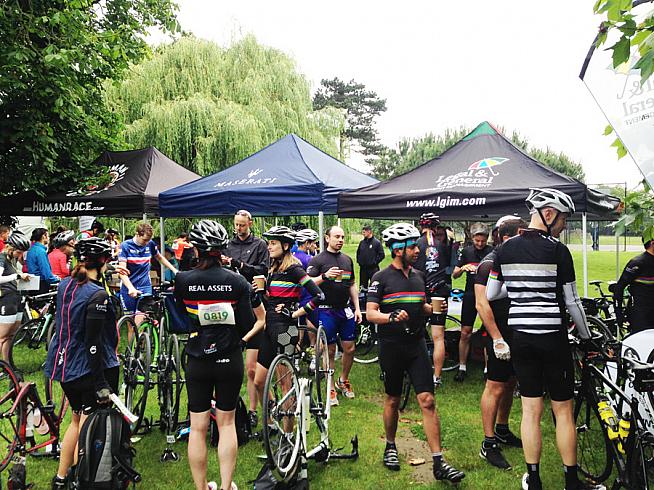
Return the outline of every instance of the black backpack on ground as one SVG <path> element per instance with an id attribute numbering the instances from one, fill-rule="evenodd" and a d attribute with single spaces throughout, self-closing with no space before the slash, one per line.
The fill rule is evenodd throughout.
<path id="1" fill-rule="evenodd" d="M 131 433 L 129 424 L 117 410 L 112 408 L 103 408 L 97 410 L 87 418 L 80 432 L 78 446 L 78 461 L 75 477 L 79 490 L 122 490 L 141 480 L 140 474 L 133 468 L 132 464 L 135 452 L 131 445 Z"/>
<path id="2" fill-rule="evenodd" d="M 252 432 L 247 409 L 243 400 L 240 396 L 237 404 L 235 416 L 235 421 L 238 443 L 239 447 L 249 442 Z M 211 408 L 210 429 L 210 442 L 213 447 L 217 446 L 219 438 L 218 429 L 215 414 L 215 409 Z"/>

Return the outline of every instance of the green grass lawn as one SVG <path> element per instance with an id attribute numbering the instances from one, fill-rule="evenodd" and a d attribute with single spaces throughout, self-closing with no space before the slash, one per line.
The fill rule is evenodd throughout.
<path id="1" fill-rule="evenodd" d="M 324 465 L 309 463 L 310 486 L 319 489 L 386 489 L 409 488 L 445 488 L 446 484 L 439 484 L 419 473 L 424 467 L 415 470 L 404 461 L 400 473 L 389 472 L 382 465 L 381 460 L 384 444 L 382 417 L 383 386 L 379 378 L 379 366 L 375 365 L 354 365 L 351 378 L 357 397 L 353 400 L 341 400 L 341 405 L 332 409 L 331 436 L 333 447 L 344 447 L 348 452 L 350 438 L 356 434 L 359 439 L 360 457 L 358 461 L 334 461 Z M 446 373 L 444 386 L 436 392 L 436 397 L 441 417 L 443 442 L 446 457 L 451 463 L 465 471 L 467 475 L 460 488 L 465 489 L 514 489 L 520 487 L 520 478 L 525 469 L 521 450 L 507 449 L 504 454 L 514 466 L 513 471 L 502 471 L 492 468 L 478 456 L 480 444 L 483 438 L 479 410 L 479 400 L 483 387 L 482 366 L 472 363 L 468 380 L 463 384 L 454 384 L 451 373 Z M 136 488 L 181 490 L 193 488 L 187 461 L 185 443 L 174 444 L 182 459 L 175 463 L 160 463 L 159 458 L 165 446 L 165 436 L 155 429 L 135 443 L 137 454 L 135 466 L 143 474 L 143 482 Z M 556 449 L 552 421 L 547 410 L 543 420 L 543 455 L 541 466 L 544 488 L 563 488 L 562 465 Z M 264 453 L 261 443 L 253 441 L 240 449 L 235 480 L 240 489 L 253 487 L 248 483 L 254 479 L 262 464 L 256 456 Z M 589 255 L 589 279 L 612 280 L 615 276 L 615 255 L 610 252 L 594 252 Z M 28 478 L 40 489 L 49 488 L 49 482 L 56 469 L 56 461 L 29 458 L 27 464 Z M 399 435 L 403 437 L 424 439 L 419 411 L 414 400 L 401 416 Z M 218 479 L 219 474 L 215 450 L 210 450 L 208 479 Z M 516 401 L 511 418 L 511 427 L 519 433 L 520 402 Z M 150 391 L 148 411 L 151 416 L 157 413 L 156 388 Z M 581 276 L 581 252 L 573 252 L 579 283 Z M 621 257 L 621 268 L 633 254 L 623 253 Z M 353 255 L 357 244 L 348 244 L 344 250 Z M 426 448 L 422 454 L 430 468 L 430 454 Z M 462 279 L 455 281 L 455 286 L 463 287 Z M 400 442 L 399 449 L 401 453 L 407 448 Z M 6 482 L 7 470 L 1 476 Z M 39 376 L 37 382 L 43 385 Z"/>

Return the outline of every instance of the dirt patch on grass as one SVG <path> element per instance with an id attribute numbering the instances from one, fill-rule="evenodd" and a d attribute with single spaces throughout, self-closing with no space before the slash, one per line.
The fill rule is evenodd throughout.
<path id="1" fill-rule="evenodd" d="M 415 437 L 411 432 L 409 424 L 401 422 L 402 428 L 398 432 L 396 442 L 401 458 L 401 464 L 409 466 L 411 473 L 411 481 L 418 483 L 430 483 L 434 481 L 432 470 L 431 452 L 427 443 Z M 424 459 L 426 463 L 416 466 L 410 466 L 408 462 L 412 459 L 420 459 Z"/>

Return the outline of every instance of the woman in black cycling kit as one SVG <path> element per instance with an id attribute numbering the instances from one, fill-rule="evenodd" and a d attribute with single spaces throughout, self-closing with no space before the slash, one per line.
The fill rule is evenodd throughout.
<path id="1" fill-rule="evenodd" d="M 196 490 L 218 490 L 215 482 L 207 482 L 207 459 L 206 436 L 209 424 L 211 404 L 214 394 L 219 435 L 218 452 L 222 490 L 235 490 L 236 486 L 232 480 L 238 448 L 235 420 L 235 412 L 243 380 L 244 368 L 241 350 L 241 338 L 252 329 L 255 319 L 253 314 L 250 295 L 251 287 L 243 277 L 221 266 L 221 255 L 230 240 L 224 226 L 210 220 L 202 220 L 191 228 L 189 239 L 198 252 L 199 261 L 193 270 L 178 273 L 176 277 L 175 296 L 177 310 L 190 319 L 192 330 L 186 348 L 188 359 L 186 370 L 186 384 L 191 425 L 188 447 L 188 458 Z"/>
<path id="2" fill-rule="evenodd" d="M 0 254 L 0 358 L 7 361 L 12 340 L 22 320 L 22 314 L 19 310 L 21 301 L 17 285 L 19 280 L 29 280 L 29 275 L 21 272 L 22 265 L 19 261 L 30 247 L 30 242 L 21 232 L 15 231 L 8 238 L 4 249 Z"/>
<path id="3" fill-rule="evenodd" d="M 271 260 L 271 264 L 267 281 L 265 295 L 267 299 L 266 329 L 261 341 L 257 362 L 257 370 L 255 376 L 255 384 L 261 400 L 263 397 L 263 389 L 268 369 L 275 356 L 280 353 L 293 354 L 299 337 L 297 318 L 314 310 L 324 298 L 322 291 L 307 274 L 298 259 L 293 256 L 291 249 L 295 241 L 295 232 L 285 226 L 275 226 L 262 235 L 268 240 L 268 249 Z M 301 308 L 297 308 L 304 287 L 309 293 L 312 298 Z"/>
<path id="4" fill-rule="evenodd" d="M 109 403 L 109 394 L 118 390 L 119 365 L 116 353 L 118 337 L 114 312 L 111 307 L 108 294 L 99 281 L 111 256 L 111 247 L 109 243 L 96 237 L 79 240 L 74 249 L 78 262 L 69 277 L 60 282 L 57 293 L 57 307 L 55 319 L 55 332 L 49 347 L 44 373 L 53 381 L 59 381 L 73 411 L 72 418 L 62 441 L 58 470 L 52 482 L 52 489 L 66 489 L 68 472 L 74 461 L 79 431 L 86 417 L 101 404 Z"/>

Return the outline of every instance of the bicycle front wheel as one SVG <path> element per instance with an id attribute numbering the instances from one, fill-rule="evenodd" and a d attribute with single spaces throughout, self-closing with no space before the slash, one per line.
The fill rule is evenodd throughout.
<path id="1" fill-rule="evenodd" d="M 158 386 L 160 397 L 159 401 L 161 414 L 160 421 L 161 430 L 168 433 L 172 433 L 176 430 L 178 423 L 180 397 L 182 389 L 181 364 L 179 343 L 175 334 L 170 336 L 167 350 L 166 367 L 158 372 L 163 372 L 162 378 L 158 380 Z"/>
<path id="2" fill-rule="evenodd" d="M 21 429 L 25 421 L 26 414 L 22 403 L 19 403 L 15 411 L 10 414 L 10 411 L 16 400 L 20 390 L 19 379 L 8 363 L 0 360 L 0 411 L 3 415 L 0 419 L 0 473 L 7 467 L 11 460 L 15 450 L 20 441 L 17 431 Z"/>
<path id="3" fill-rule="evenodd" d="M 330 415 L 330 393 L 332 382 L 332 372 L 329 365 L 329 358 L 327 338 L 323 327 L 319 327 L 317 332 L 314 356 L 315 356 L 314 385 L 313 389 L 314 395 L 314 404 L 321 409 L 321 419 L 328 420 Z"/>
<path id="4" fill-rule="evenodd" d="M 142 426 L 147 402 L 148 393 L 150 386 L 150 368 L 151 360 L 150 353 L 151 351 L 149 334 L 146 332 L 141 332 L 138 337 L 134 336 L 129 343 L 124 356 L 123 377 L 123 383 L 125 387 L 125 405 L 138 419 L 131 427 L 132 433 L 136 433 Z"/>
<path id="5" fill-rule="evenodd" d="M 8 360 L 13 369 L 27 376 L 43 370 L 46 361 L 48 345 L 46 332 L 48 316 L 44 316 L 25 323 L 20 326 L 16 332 L 14 339 L 22 339 L 19 343 L 12 341 L 10 347 Z"/>
<path id="6" fill-rule="evenodd" d="M 461 336 L 461 322 L 457 318 L 447 315 L 446 319 L 444 335 L 445 351 L 445 356 L 442 371 L 448 371 L 458 369 L 459 365 L 459 343 Z"/>
<path id="7" fill-rule="evenodd" d="M 574 401 L 574 414 L 576 426 L 577 438 L 578 467 L 582 474 L 596 482 L 603 482 L 610 476 L 613 462 L 610 453 L 609 440 L 598 411 L 596 397 L 590 395 L 581 390 L 577 395 Z"/>
<path id="8" fill-rule="evenodd" d="M 263 436 L 268 462 L 273 473 L 278 480 L 287 483 L 295 476 L 299 468 L 301 445 L 301 424 L 303 418 L 301 412 L 301 396 L 299 382 L 292 362 L 286 355 L 278 355 L 271 363 L 265 383 L 263 401 Z"/>

